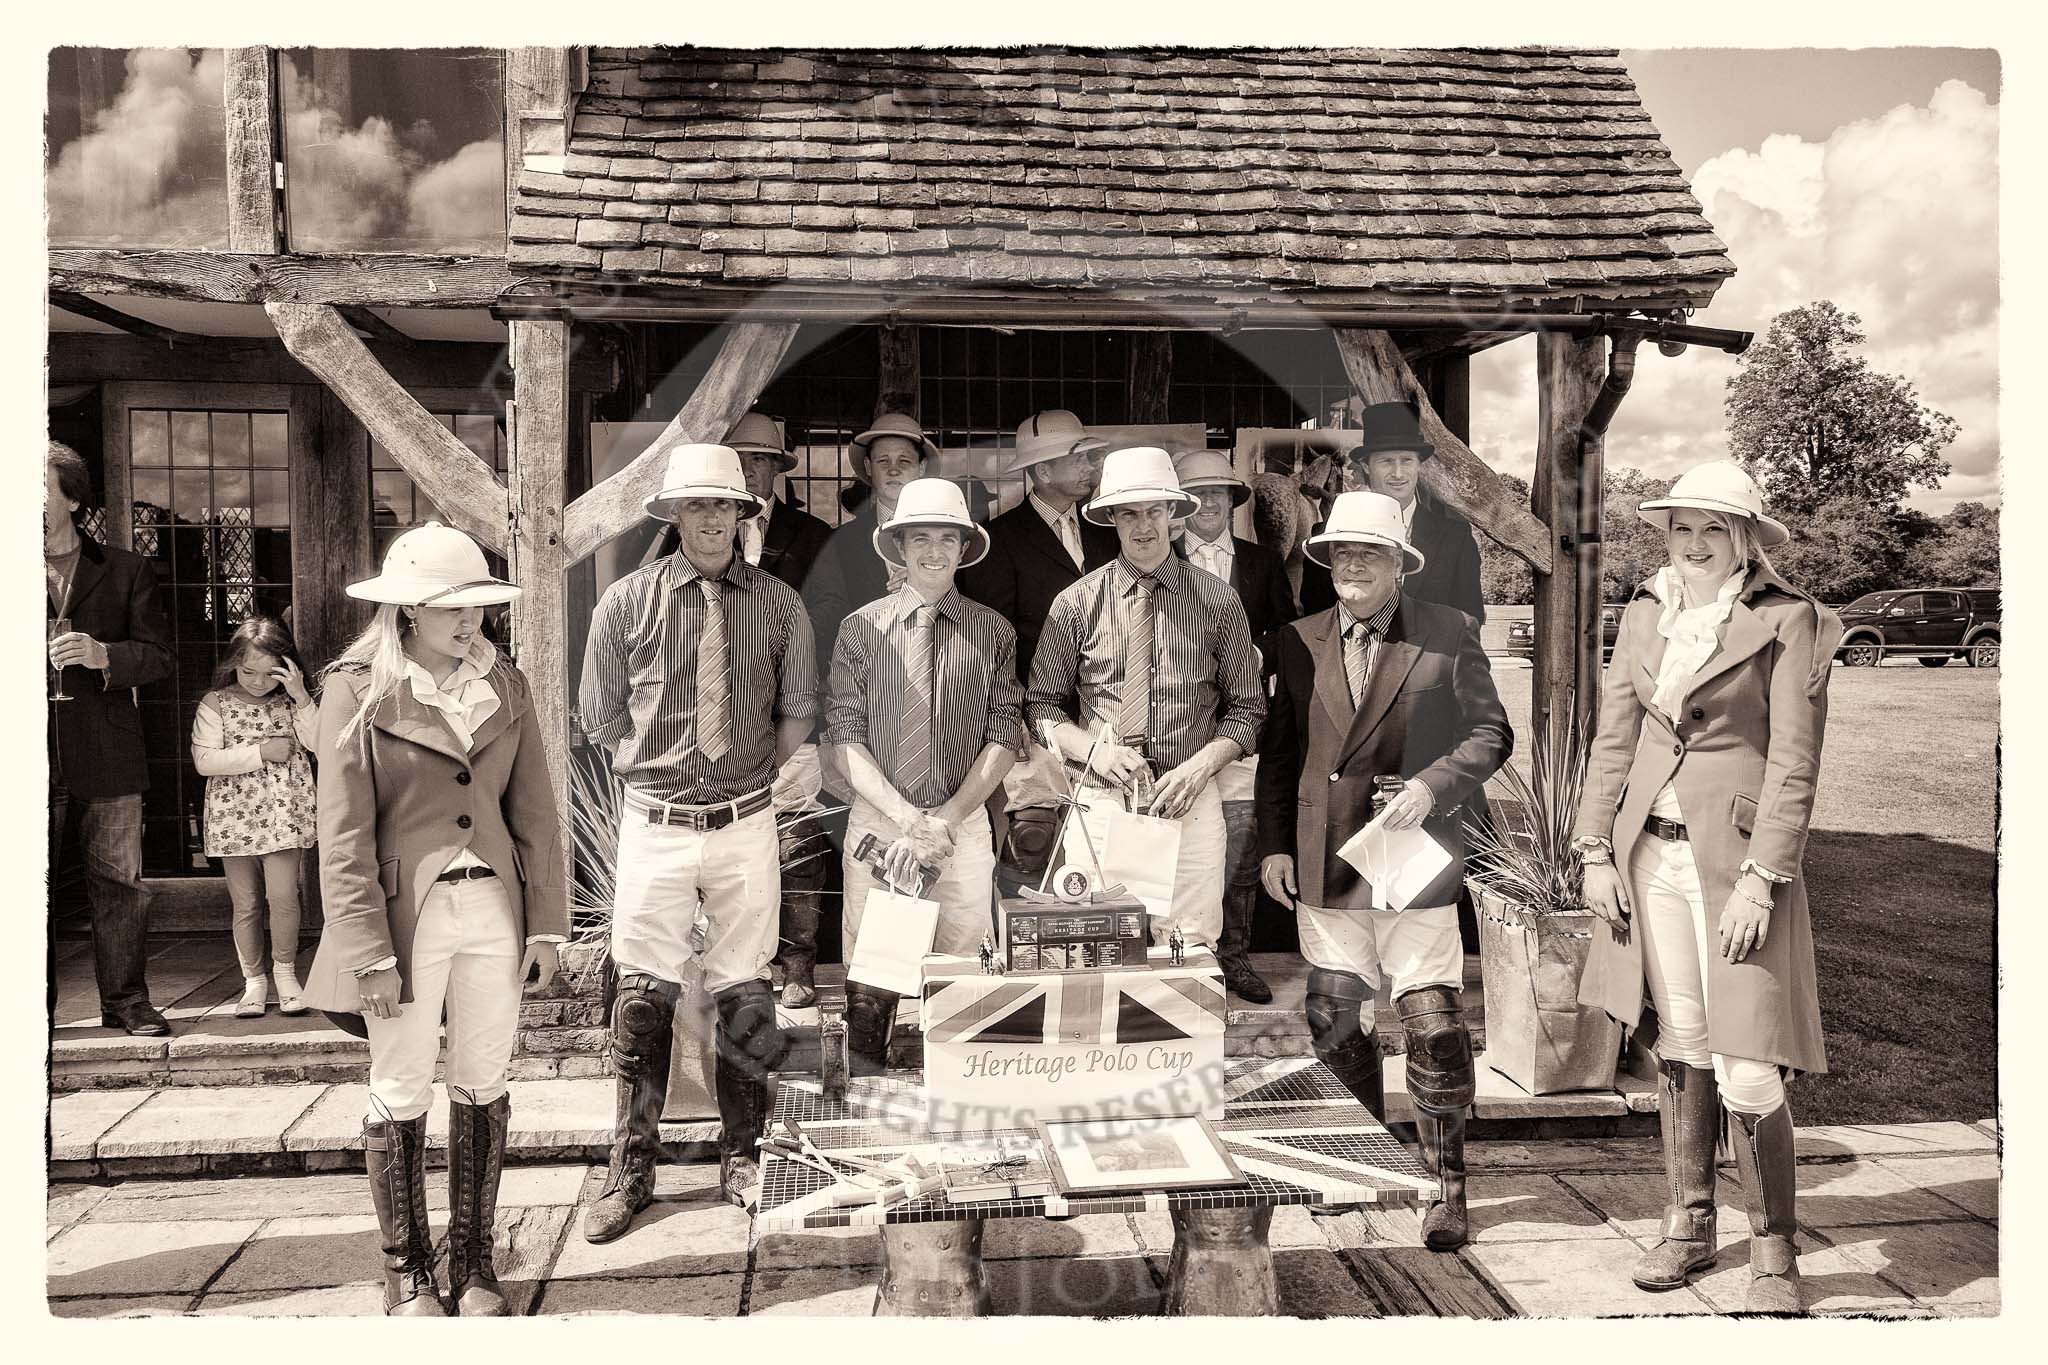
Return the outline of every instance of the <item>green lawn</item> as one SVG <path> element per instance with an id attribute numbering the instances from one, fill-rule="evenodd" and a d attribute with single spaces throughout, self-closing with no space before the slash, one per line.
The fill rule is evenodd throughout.
<path id="1" fill-rule="evenodd" d="M 1799 1123 L 1879 1123 L 1981 1118 L 1996 1114 L 1995 818 L 2000 671 L 1970 670 L 1956 663 L 1934 670 L 1908 660 L 1873 669 L 1835 668 L 1821 785 L 1806 861 L 1830 1073 L 1801 1079 L 1792 1093 Z M 1496 675 L 1519 736 L 1526 734 L 1530 673 L 1525 666 L 1495 658 Z"/>

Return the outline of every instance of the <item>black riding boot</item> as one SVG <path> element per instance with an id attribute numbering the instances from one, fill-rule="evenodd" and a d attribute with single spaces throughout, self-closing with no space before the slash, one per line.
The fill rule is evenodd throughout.
<path id="1" fill-rule="evenodd" d="M 1272 998 L 1271 988 L 1253 967 L 1249 959 L 1252 917 L 1258 889 L 1254 885 L 1242 888 L 1226 886 L 1223 898 L 1223 922 L 1217 954 L 1227 990 L 1254 1004 L 1269 1003 Z"/>
<path id="2" fill-rule="evenodd" d="M 787 1056 L 791 1040 L 779 1025 L 773 993 L 766 981 L 749 981 L 720 992 L 715 997 L 718 1012 L 714 1085 L 720 1116 L 721 1194 L 730 1204 L 750 1208 L 760 1184 L 757 1150 L 770 1107 L 769 1077 Z"/>
<path id="3" fill-rule="evenodd" d="M 849 983 L 847 989 L 847 1039 L 849 1072 L 855 1076 L 877 1076 L 885 1074 L 888 1068 L 888 1052 L 899 1001 L 898 995 L 860 983 Z"/>
<path id="4" fill-rule="evenodd" d="M 660 1149 L 659 1118 L 664 1105 L 672 1051 L 674 1014 L 681 986 L 642 974 L 628 974 L 619 981 L 612 1011 L 612 1053 L 616 1076 L 615 1132 L 605 1187 L 584 1215 L 584 1237 L 595 1244 L 615 1239 L 627 1230 L 634 1215 L 651 1201 Z"/>
<path id="5" fill-rule="evenodd" d="M 1313 967 L 1308 975 L 1305 1010 L 1316 1057 L 1336 1075 L 1350 1093 L 1382 1123 L 1385 1118 L 1383 1066 L 1372 1015 L 1374 991 L 1360 976 Z"/>
<path id="6" fill-rule="evenodd" d="M 450 1163 L 450 1215 L 448 1249 L 450 1295 L 457 1317 L 509 1316 L 509 1306 L 493 1269 L 493 1231 L 509 1118 L 509 1095 L 503 1095 L 481 1107 L 451 1098 Z"/>
<path id="7" fill-rule="evenodd" d="M 1440 1180 L 1441 1197 L 1424 1215 L 1424 1244 L 1432 1250 L 1455 1250 L 1468 1240 L 1464 1146 L 1466 1112 L 1475 1097 L 1476 1081 L 1469 1037 L 1455 988 L 1429 985 L 1400 995 L 1395 1002 L 1403 1021 L 1407 1047 L 1407 1078 L 1424 1165 Z"/>
<path id="8" fill-rule="evenodd" d="M 365 1165 L 370 1180 L 384 1259 L 384 1311 L 391 1316 L 447 1316 L 434 1279 L 434 1253 L 425 1190 L 426 1119 L 424 1115 L 408 1120 L 364 1123 Z"/>
<path id="9" fill-rule="evenodd" d="M 806 1008 L 816 1004 L 814 972 L 822 893 L 826 872 L 825 854 L 831 847 L 823 830 L 814 818 L 793 822 L 780 838 L 781 874 L 778 957 L 785 971 L 781 1003 L 788 1008 Z"/>
<path id="10" fill-rule="evenodd" d="M 1712 1068 L 1697 1068 L 1676 1060 L 1659 1064 L 1659 1119 L 1670 1201 L 1665 1210 L 1659 1241 L 1640 1257 L 1631 1276 L 1635 1284 L 1647 1290 L 1666 1290 L 1681 1287 L 1692 1272 L 1712 1264 L 1716 1254 L 1716 1176 L 1715 1153 L 1721 1110 L 1716 1080 Z"/>
<path id="11" fill-rule="evenodd" d="M 1730 1135 L 1743 1185 L 1751 1232 L 1750 1257 L 1751 1281 L 1746 1295 L 1745 1312 L 1798 1315 L 1805 1312 L 1796 1248 L 1796 1172 L 1793 1125 L 1787 1103 L 1761 1117 L 1730 1110 Z"/>

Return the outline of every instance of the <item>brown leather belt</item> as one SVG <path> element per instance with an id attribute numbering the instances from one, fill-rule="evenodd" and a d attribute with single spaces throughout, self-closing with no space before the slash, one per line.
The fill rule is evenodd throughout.
<path id="1" fill-rule="evenodd" d="M 1682 823 L 1672 821 L 1652 815 L 1645 818 L 1644 832 L 1669 842 L 1689 842 L 1686 826 Z"/>
<path id="2" fill-rule="evenodd" d="M 683 806 L 664 803 L 647 803 L 645 807 L 648 824 L 688 828 L 701 832 L 716 831 L 768 808 L 771 803 L 771 788 L 763 788 L 736 800 L 711 806 Z"/>
<path id="3" fill-rule="evenodd" d="M 436 878 L 437 883 L 491 878 L 496 876 L 495 872 L 487 866 L 477 865 L 469 865 L 445 871 Z"/>

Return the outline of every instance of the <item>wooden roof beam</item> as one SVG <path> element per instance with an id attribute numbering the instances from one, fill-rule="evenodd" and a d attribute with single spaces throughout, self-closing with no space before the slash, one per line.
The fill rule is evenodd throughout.
<path id="1" fill-rule="evenodd" d="M 1433 494 L 1489 536 L 1528 562 L 1536 572 L 1549 575 L 1555 567 L 1554 541 L 1549 528 L 1528 509 L 1509 485 L 1445 425 L 1393 338 L 1386 331 L 1336 328 L 1334 333 L 1348 377 L 1367 403 L 1408 402 L 1418 410 L 1423 434 L 1435 449 L 1435 456 L 1421 465 L 1423 480 Z"/>
<path id="2" fill-rule="evenodd" d="M 279 255 L 192 250 L 111 250 L 55 249 L 48 252 L 49 287 L 53 293 L 129 295 L 205 302 L 260 304 L 272 302 L 427 308 L 487 308 L 519 279 L 501 257 L 453 257 L 367 254 Z"/>
<path id="3" fill-rule="evenodd" d="M 349 324 L 332 306 L 271 302 L 265 308 L 286 347 L 299 362 L 319 377 L 347 406 L 454 525 L 501 555 L 507 550 L 508 493 L 491 468 L 415 400 L 376 360 Z"/>
<path id="4" fill-rule="evenodd" d="M 49 298 L 50 305 L 83 318 L 109 325 L 129 334 L 155 341 L 180 345 L 205 343 L 209 338 L 152 322 L 121 311 L 80 293 L 53 291 Z"/>
<path id="5" fill-rule="evenodd" d="M 371 340 L 385 342 L 401 347 L 411 347 L 416 339 L 394 324 L 380 316 L 367 307 L 358 305 L 339 305 L 335 309 L 351 326 Z"/>

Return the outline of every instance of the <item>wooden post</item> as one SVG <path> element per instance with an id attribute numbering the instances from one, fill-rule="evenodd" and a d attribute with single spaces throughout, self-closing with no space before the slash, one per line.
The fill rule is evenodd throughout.
<path id="1" fill-rule="evenodd" d="M 1434 363 L 1431 390 L 1432 402 L 1448 430 L 1461 441 L 1470 444 L 1470 355 L 1462 352 L 1441 355 Z"/>
<path id="2" fill-rule="evenodd" d="M 238 47 L 224 50 L 225 117 L 229 218 L 228 249 L 233 252 L 263 255 L 277 253 L 281 246 L 275 168 L 279 159 L 274 133 L 274 82 L 270 48 Z"/>
<path id="3" fill-rule="evenodd" d="M 545 753 L 567 839 L 570 781 L 568 743 L 568 669 L 565 651 L 566 558 L 562 538 L 569 440 L 568 323 L 514 321 L 509 326 L 515 397 L 511 436 L 510 478 L 515 510 L 510 559 L 513 576 L 524 590 L 513 607 L 513 633 L 517 659 L 531 687 Z"/>
<path id="4" fill-rule="evenodd" d="M 874 415 L 877 419 L 888 413 L 900 413 L 918 417 L 921 406 L 921 365 L 918 330 L 915 326 L 886 323 L 879 328 L 879 386 Z"/>
<path id="5" fill-rule="evenodd" d="M 1347 375 L 1367 403 L 1403 401 L 1416 405 L 1424 435 L 1436 449 L 1434 457 L 1422 465 L 1423 480 L 1433 494 L 1483 532 L 1530 563 L 1539 575 L 1552 573 L 1556 545 L 1546 524 L 1526 510 L 1513 490 L 1445 424 L 1391 336 L 1384 331 L 1340 328 L 1334 330 Z"/>
<path id="6" fill-rule="evenodd" d="M 1128 377 L 1128 421 L 1133 424 L 1167 423 L 1172 370 L 1173 334 L 1169 332 L 1136 332 L 1131 334 Z"/>
<path id="7" fill-rule="evenodd" d="M 368 444 L 364 430 L 337 396 L 318 385 L 294 386 L 288 415 L 292 525 L 293 633 L 307 671 L 315 674 L 333 660 L 369 619 L 371 607 L 346 596 L 343 585 L 374 575 Z"/>
<path id="8" fill-rule="evenodd" d="M 1579 441 L 1580 426 L 1598 393 L 1605 374 L 1605 340 L 1547 333 L 1538 335 L 1539 431 L 1530 509 L 1550 528 L 1551 544 L 1556 550 L 1553 572 L 1536 577 L 1534 585 L 1534 646 L 1530 744 L 1541 744 L 1553 712 L 1563 722 L 1574 707 L 1588 707 L 1593 698 L 1577 698 L 1574 681 L 1579 631 L 1599 628 L 1599 622 L 1579 620 L 1578 566 L 1574 553 L 1581 460 Z"/>

